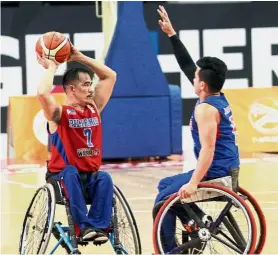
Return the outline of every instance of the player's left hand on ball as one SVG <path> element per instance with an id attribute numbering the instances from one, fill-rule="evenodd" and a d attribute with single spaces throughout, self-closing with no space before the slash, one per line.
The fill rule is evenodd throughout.
<path id="1" fill-rule="evenodd" d="M 178 196 L 182 199 L 184 198 L 188 198 L 192 196 L 191 195 L 195 193 L 197 189 L 197 185 L 193 184 L 189 182 L 189 183 L 186 184 L 182 186 L 178 192 Z"/>
<path id="2" fill-rule="evenodd" d="M 67 62 L 78 61 L 78 57 L 82 54 L 70 41 L 71 45 L 71 53 L 68 59 L 67 58 Z"/>
<path id="3" fill-rule="evenodd" d="M 44 52 L 43 52 L 41 57 L 37 52 L 37 59 L 38 63 L 44 67 L 46 69 L 50 68 L 49 67 L 49 66 L 53 66 L 53 67 L 57 68 L 58 65 L 59 64 L 54 61 L 50 59 L 47 59 L 45 56 Z"/>

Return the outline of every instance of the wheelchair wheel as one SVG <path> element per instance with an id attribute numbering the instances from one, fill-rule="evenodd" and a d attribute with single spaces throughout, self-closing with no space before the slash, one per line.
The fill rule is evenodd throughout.
<path id="1" fill-rule="evenodd" d="M 114 186 L 114 195 L 115 199 L 114 212 L 115 213 L 114 218 L 114 241 L 113 246 L 116 254 L 141 254 L 142 252 L 141 247 L 141 243 L 138 228 L 133 214 L 128 203 L 120 189 L 116 186 Z"/>
<path id="2" fill-rule="evenodd" d="M 261 209 L 259 205 L 256 200 L 251 194 L 241 187 L 239 187 L 238 191 L 240 195 L 243 195 L 243 197 L 248 205 L 250 205 L 251 210 L 254 210 L 255 220 L 257 220 L 257 243 L 255 251 L 255 254 L 260 254 L 262 251 L 265 243 L 266 237 L 266 222 L 264 214 Z"/>
<path id="3" fill-rule="evenodd" d="M 20 239 L 19 252 L 21 254 L 44 254 L 48 244 L 51 235 L 53 224 L 55 212 L 55 205 L 56 207 L 53 185 L 47 184 L 38 189 L 32 199 L 25 216 L 23 224 L 23 228 Z"/>
<path id="4" fill-rule="evenodd" d="M 197 192 L 189 198 L 181 201 L 179 197 L 175 194 L 168 198 L 160 209 L 155 219 L 153 231 L 153 239 L 154 249 L 156 254 L 246 254 L 253 254 L 255 250 L 257 231 L 254 217 L 250 209 L 243 199 L 234 192 L 225 187 L 213 184 L 203 183 L 198 186 Z"/>

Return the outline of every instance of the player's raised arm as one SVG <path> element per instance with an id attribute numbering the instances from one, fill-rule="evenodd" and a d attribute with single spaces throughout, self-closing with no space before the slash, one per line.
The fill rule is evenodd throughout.
<path id="1" fill-rule="evenodd" d="M 159 20 L 159 24 L 163 32 L 167 34 L 169 37 L 172 44 L 173 50 L 178 63 L 181 69 L 193 85 L 193 81 L 196 69 L 197 68 L 189 53 L 183 44 L 178 37 L 174 29 L 167 13 L 164 7 L 163 6 L 159 6 L 158 12 L 161 18 L 161 20 Z"/>
<path id="2" fill-rule="evenodd" d="M 97 107 L 99 112 L 101 112 L 107 103 L 111 96 L 116 80 L 116 72 L 114 71 L 104 64 L 101 63 L 101 62 L 94 59 L 86 56 L 80 52 L 72 45 L 72 53 L 68 61 L 75 61 L 87 66 L 89 68 L 99 77 L 99 81 L 96 86 L 95 88 L 94 95 L 94 103 L 95 103 Z"/>
<path id="3" fill-rule="evenodd" d="M 38 61 L 46 70 L 44 74 L 41 79 L 40 84 L 38 88 L 37 95 L 43 108 L 45 117 L 49 121 L 53 121 L 58 124 L 61 118 L 62 106 L 58 104 L 53 96 L 50 92 L 52 88 L 53 84 L 54 76 L 57 68 L 57 64 L 53 61 L 48 59 L 46 59 L 44 55 L 41 57 L 37 54 L 37 59 Z"/>

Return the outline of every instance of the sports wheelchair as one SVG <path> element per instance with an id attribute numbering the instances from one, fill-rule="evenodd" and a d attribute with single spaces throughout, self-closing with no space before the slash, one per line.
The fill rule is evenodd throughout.
<path id="1" fill-rule="evenodd" d="M 57 239 L 57 243 L 48 254 L 53 254 L 60 245 L 66 250 L 67 254 L 81 254 L 78 245 L 88 245 L 88 242 L 82 241 L 79 237 L 79 232 L 72 218 L 66 192 L 63 187 L 62 183 L 49 177 L 46 184 L 38 189 L 32 199 L 26 213 L 23 224 L 23 228 L 20 239 L 19 254 L 45 254 L 51 235 Z M 141 254 L 141 244 L 138 230 L 134 216 L 126 199 L 120 189 L 114 184 L 114 190 L 111 223 L 108 229 L 105 230 L 108 236 L 112 246 L 116 254 Z M 55 216 L 56 204 L 65 206 L 68 223 L 68 226 L 63 226 L 61 222 L 54 222 Z M 83 191 L 87 205 L 90 203 L 88 195 Z M 83 190 L 85 186 L 85 180 L 80 173 Z"/>
<path id="2" fill-rule="evenodd" d="M 260 254 L 263 249 L 266 237 L 266 223 L 264 215 L 259 205 L 249 192 L 242 188 L 238 184 L 238 177 L 239 169 L 234 169 L 230 171 L 230 176 L 205 181 L 199 184 L 197 192 L 189 198 L 181 199 L 177 196 L 177 193 L 173 194 L 164 200 L 156 204 L 153 210 L 154 225 L 153 228 L 153 241 L 154 249 L 156 254 L 254 254 Z M 166 233 L 164 225 L 169 216 L 175 217 L 175 225 Z"/>

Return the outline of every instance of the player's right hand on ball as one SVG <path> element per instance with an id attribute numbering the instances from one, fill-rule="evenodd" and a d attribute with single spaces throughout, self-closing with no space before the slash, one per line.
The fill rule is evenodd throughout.
<path id="1" fill-rule="evenodd" d="M 170 37 L 176 34 L 175 30 L 173 28 L 172 24 L 164 7 L 160 5 L 159 4 L 159 9 L 157 9 L 158 12 L 161 18 L 158 22 L 163 32 L 164 32 Z"/>
<path id="2" fill-rule="evenodd" d="M 68 57 L 67 62 L 71 62 L 76 61 L 74 62 L 79 62 L 80 58 L 80 56 L 81 58 L 83 54 L 70 42 L 71 46 L 71 52 L 69 58 Z"/>
<path id="3" fill-rule="evenodd" d="M 58 63 L 57 63 L 54 61 L 50 59 L 47 59 L 45 56 L 44 52 L 43 52 L 41 57 L 37 52 L 37 59 L 38 63 L 44 67 L 46 69 L 48 69 L 50 66 L 56 68 L 58 67 Z"/>

